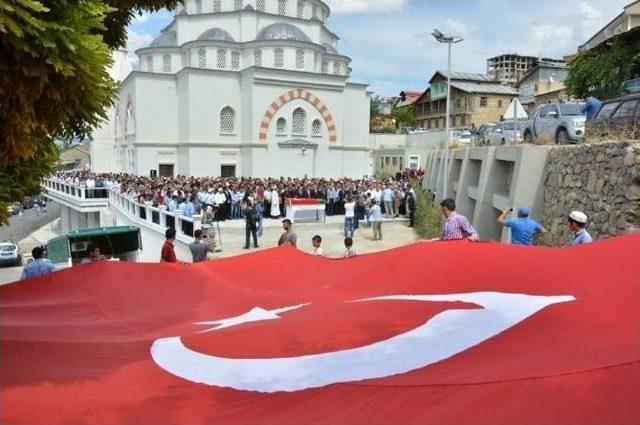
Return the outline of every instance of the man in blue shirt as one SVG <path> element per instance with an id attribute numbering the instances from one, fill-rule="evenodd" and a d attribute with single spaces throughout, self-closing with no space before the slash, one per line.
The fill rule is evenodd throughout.
<path id="1" fill-rule="evenodd" d="M 55 267 L 53 263 L 48 259 L 43 258 L 44 252 L 43 247 L 38 246 L 32 249 L 32 253 L 33 261 L 24 266 L 21 278 L 22 280 L 44 275 L 51 273 L 55 271 Z"/>
<path id="2" fill-rule="evenodd" d="M 569 246 L 573 246 L 590 243 L 594 240 L 585 228 L 588 218 L 586 214 L 580 211 L 572 211 L 569 215 L 568 219 L 569 225 L 570 230 L 573 234 L 569 242 Z"/>
<path id="3" fill-rule="evenodd" d="M 586 113 L 586 121 L 592 121 L 595 117 L 602 103 L 602 102 L 593 96 L 589 96 L 586 100 L 585 104 L 581 109 L 583 113 Z"/>
<path id="4" fill-rule="evenodd" d="M 537 222 L 529 218 L 530 211 L 528 207 L 524 206 L 518 208 L 518 219 L 505 219 L 514 209 L 510 207 L 505 208 L 497 221 L 501 224 L 511 229 L 511 243 L 517 245 L 533 245 L 533 236 L 537 233 L 547 234 L 547 230 Z"/>

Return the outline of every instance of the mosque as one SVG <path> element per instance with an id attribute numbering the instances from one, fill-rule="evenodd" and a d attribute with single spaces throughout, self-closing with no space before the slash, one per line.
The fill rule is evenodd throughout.
<path id="1" fill-rule="evenodd" d="M 95 171 L 126 172 L 141 175 L 247 176 L 338 177 L 361 177 L 370 173 L 370 150 L 368 142 L 370 97 L 367 86 L 349 81 L 351 59 L 340 53 L 338 46 L 339 37 L 327 28 L 330 9 L 322 0 L 187 0 L 176 12 L 173 19 L 149 45 L 134 52 L 139 58 L 139 70 L 129 70 L 124 51 L 116 52 L 112 77 L 120 81 L 117 99 L 104 125 L 95 132 L 92 147 L 92 163 Z"/>

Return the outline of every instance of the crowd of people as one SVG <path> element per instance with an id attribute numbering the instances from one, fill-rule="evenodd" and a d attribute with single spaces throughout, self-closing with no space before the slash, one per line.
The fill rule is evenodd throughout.
<path id="1" fill-rule="evenodd" d="M 262 218 L 269 217 L 279 219 L 285 216 L 285 203 L 287 198 L 317 198 L 325 200 L 326 215 L 344 215 L 344 258 L 357 256 L 353 240 L 354 232 L 361 224 L 373 230 L 373 240 L 382 240 L 382 222 L 405 214 L 409 219 L 409 227 L 414 226 L 415 190 L 409 182 L 409 177 L 420 177 L 405 175 L 396 180 L 354 179 L 238 178 L 207 178 L 178 176 L 174 178 L 150 178 L 125 174 L 80 172 L 55 174 L 57 180 L 84 186 L 88 189 L 104 187 L 114 189 L 139 202 L 150 202 L 157 206 L 164 205 L 170 211 L 180 210 L 186 217 L 197 213 L 216 215 L 215 220 L 244 219 L 246 232 L 245 249 L 258 247 L 258 237 L 262 235 Z M 530 216 L 529 207 L 519 206 L 515 218 L 510 218 L 515 208 L 506 207 L 496 221 L 511 230 L 511 244 L 532 245 L 536 233 L 544 234 L 548 231 Z M 480 237 L 467 218 L 458 213 L 454 199 L 446 199 L 439 203 L 443 219 L 441 236 L 431 241 L 467 239 L 475 242 Z M 572 246 L 593 242 L 586 228 L 588 216 L 580 211 L 573 211 L 566 217 L 572 236 L 568 244 Z M 211 247 L 206 241 L 202 230 L 195 230 L 194 242 L 189 245 L 193 263 L 207 260 Z M 25 266 L 23 278 L 53 272 L 53 267 L 39 251 L 32 253 L 35 261 Z M 175 228 L 168 228 L 165 234 L 166 240 L 161 251 L 161 262 L 178 262 L 173 246 L 176 236 Z M 299 246 L 292 221 L 286 218 L 281 222 L 284 229 L 276 245 Z M 310 242 L 314 255 L 323 255 L 321 235 L 315 235 Z M 92 245 L 87 262 L 104 260 L 96 245 Z"/>

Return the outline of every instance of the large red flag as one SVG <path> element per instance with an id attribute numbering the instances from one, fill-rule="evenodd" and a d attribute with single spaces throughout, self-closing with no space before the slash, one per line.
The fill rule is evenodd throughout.
<path id="1" fill-rule="evenodd" d="M 288 247 L 194 265 L 105 263 L 83 265 L 48 276 L 0 287 L 0 423 L 5 424 L 204 424 L 598 424 L 640 424 L 640 235 L 630 235 L 575 248 L 557 249 L 463 242 L 418 244 L 344 260 L 319 259 Z"/>

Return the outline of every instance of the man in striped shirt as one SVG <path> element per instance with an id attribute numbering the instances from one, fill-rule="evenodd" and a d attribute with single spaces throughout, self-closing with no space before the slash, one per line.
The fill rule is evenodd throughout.
<path id="1" fill-rule="evenodd" d="M 477 231 L 472 227 L 467 218 L 455 212 L 456 208 L 455 201 L 452 199 L 445 199 L 440 204 L 442 208 L 442 212 L 444 219 L 444 223 L 440 240 L 451 240 L 462 239 L 477 240 L 479 237 Z"/>

